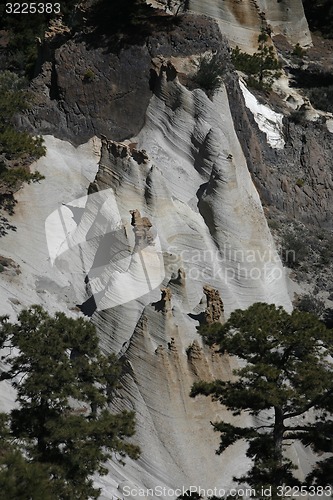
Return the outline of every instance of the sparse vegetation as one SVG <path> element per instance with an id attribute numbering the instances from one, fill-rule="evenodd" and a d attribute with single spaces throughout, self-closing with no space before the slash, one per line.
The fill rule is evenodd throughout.
<path id="1" fill-rule="evenodd" d="M 268 45 L 268 37 L 265 32 L 262 31 L 258 38 L 258 50 L 252 55 L 242 52 L 241 52 L 238 46 L 232 51 L 232 61 L 236 69 L 243 72 L 247 75 L 247 82 L 250 87 L 260 90 L 270 90 L 272 86 L 273 81 L 281 75 L 281 64 L 275 56 L 273 45 Z"/>
<path id="2" fill-rule="evenodd" d="M 298 441 L 317 452 L 332 451 L 332 393 L 333 389 L 332 364 L 333 347 L 330 331 L 312 314 L 294 310 L 290 315 L 282 308 L 271 304 L 257 303 L 245 310 L 235 310 L 224 325 L 216 324 L 202 326 L 199 331 L 208 345 L 217 347 L 220 354 L 232 356 L 241 360 L 241 366 L 234 371 L 235 379 L 227 381 L 221 380 L 196 382 L 192 387 L 191 396 L 203 395 L 211 397 L 225 406 L 235 416 L 247 413 L 255 418 L 240 428 L 233 420 L 212 422 L 214 430 L 220 434 L 220 446 L 216 453 L 221 453 L 239 440 L 245 440 L 248 445 L 246 454 L 252 461 L 252 466 L 245 475 L 233 479 L 241 484 L 247 483 L 257 491 L 256 498 L 267 498 L 259 488 L 270 486 L 270 498 L 278 500 L 281 485 L 301 486 L 301 482 L 294 474 L 296 466 L 286 455 L 286 445 Z M 307 478 L 307 484 L 321 484 L 319 479 L 325 477 L 325 485 L 332 484 L 332 455 L 328 460 L 320 461 Z"/>
<path id="3" fill-rule="evenodd" d="M 22 78 L 18 77 L 15 73 L 8 71 L 4 71 L 0 73 L 0 153 L 5 159 L 10 160 L 16 158 L 29 157 L 36 159 L 44 155 L 46 151 L 42 144 L 42 139 L 33 137 L 27 133 L 17 130 L 14 124 L 14 118 L 16 114 L 29 108 L 30 104 L 28 91 L 26 89 L 26 81 Z"/>
<path id="4" fill-rule="evenodd" d="M 323 242 L 319 249 L 320 260 L 319 263 L 322 266 L 327 266 L 333 263 L 333 256 L 332 237 L 330 240 Z"/>
<path id="5" fill-rule="evenodd" d="M 25 183 L 38 182 L 46 178 L 37 171 L 32 173 L 27 169 L 23 167 L 18 167 L 16 168 L 6 168 L 0 171 L 0 185 L 6 187 L 6 190 L 15 190 L 20 184 Z"/>
<path id="6" fill-rule="evenodd" d="M 297 125 L 301 125 L 305 123 L 306 121 L 306 119 L 303 111 L 299 109 L 292 111 L 289 116 L 289 120 L 293 123 Z"/>
<path id="7" fill-rule="evenodd" d="M 280 228 L 280 224 L 275 219 L 269 218 L 267 220 L 269 228 L 272 230 L 276 231 L 277 230 Z"/>
<path id="8" fill-rule="evenodd" d="M 298 310 L 311 313 L 317 316 L 317 317 L 321 317 L 324 312 L 325 308 L 325 305 L 323 301 L 318 298 L 317 298 L 312 295 L 307 294 L 299 297 L 295 304 Z"/>
<path id="9" fill-rule="evenodd" d="M 309 90 L 307 93 L 313 107 L 324 111 L 333 113 L 333 85 L 325 87 L 315 87 Z"/>
<path id="10" fill-rule="evenodd" d="M 45 32 L 51 19 L 58 17 L 60 16 L 54 12 L 50 13 L 40 13 L 36 14 L 32 13 L 23 14 L 19 15 L 15 14 L 5 14 L 5 1 L 0 8 L 0 29 L 7 31 L 9 36 L 8 54 L 9 62 L 9 67 L 20 75 L 25 74 L 29 79 L 33 77 L 35 73 L 35 68 L 38 56 L 38 46 L 36 42 L 37 37 L 43 41 Z M 66 0 L 66 2 L 61 2 L 61 14 L 64 15 L 64 23 L 70 23 L 71 15 L 78 0 Z M 18 0 L 14 3 L 24 3 L 24 0 Z"/>
<path id="11" fill-rule="evenodd" d="M 45 155 L 46 151 L 43 145 L 43 139 L 40 137 L 35 138 L 26 132 L 22 131 L 16 130 L 14 126 L 9 125 L 0 132 L 0 154 L 4 154 L 6 159 L 15 159 L 25 157 L 29 157 L 33 159 L 37 159 L 40 157 Z"/>
<path id="12" fill-rule="evenodd" d="M 301 47 L 299 43 L 297 43 L 294 48 L 292 54 L 293 55 L 299 58 L 303 58 L 305 54 L 305 50 Z"/>
<path id="13" fill-rule="evenodd" d="M 0 73 L 0 207 L 12 214 L 14 210 L 15 202 L 13 194 L 20 186 L 24 182 L 28 183 L 40 181 L 44 177 L 38 172 L 30 173 L 28 165 L 33 161 L 44 155 L 46 151 L 41 137 L 33 137 L 25 131 L 16 130 L 14 119 L 16 114 L 29 108 L 29 95 L 26 89 L 26 83 L 25 79 L 18 77 L 15 73 L 8 71 L 4 71 Z M 6 230 L 11 227 L 6 219 L 4 226 L 2 223 L 0 234 L 6 234 Z"/>
<path id="14" fill-rule="evenodd" d="M 94 71 L 90 68 L 88 68 L 85 72 L 83 77 L 83 81 L 88 83 L 93 81 L 94 80 L 96 75 L 95 75 Z"/>
<path id="15" fill-rule="evenodd" d="M 296 234 L 286 233 L 282 239 L 282 258 L 286 266 L 293 268 L 298 267 L 303 262 L 307 255 L 306 247 L 302 238 Z"/>
<path id="16" fill-rule="evenodd" d="M 218 89 L 221 84 L 223 72 L 223 67 L 222 63 L 218 54 L 204 55 L 199 61 L 199 67 L 197 72 L 194 78 L 195 82 L 209 95 L 212 95 Z"/>
<path id="17" fill-rule="evenodd" d="M 62 500 L 71 499 L 89 500 L 99 498 L 100 490 L 93 485 L 92 477 L 93 473 L 106 474 L 105 462 L 114 452 L 120 459 L 128 456 L 138 458 L 139 448 L 126 440 L 135 433 L 134 412 L 126 411 L 111 412 L 108 406 L 114 397 L 123 368 L 115 355 L 103 356 L 100 351 L 94 326 L 83 318 L 75 319 L 66 317 L 64 313 L 57 313 L 52 317 L 38 305 L 21 312 L 16 323 L 11 323 L 7 317 L 0 318 L 0 348 L 10 346 L 1 360 L 4 364 L 0 379 L 10 381 L 17 392 L 16 406 L 8 415 L 0 414 L 0 436 L 2 445 L 0 456 L 0 481 L 2 497 L 10 499 Z M 21 490 L 25 483 L 28 493 Z M 32 481 L 36 473 L 39 480 Z"/>

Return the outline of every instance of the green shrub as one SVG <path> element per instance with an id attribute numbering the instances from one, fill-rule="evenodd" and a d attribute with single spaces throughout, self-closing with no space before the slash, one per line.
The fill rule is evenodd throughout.
<path id="1" fill-rule="evenodd" d="M 88 68 L 84 74 L 83 81 L 86 82 L 90 82 L 94 80 L 96 75 L 92 69 Z"/>
<path id="2" fill-rule="evenodd" d="M 40 38 L 43 42 L 45 32 L 48 28 L 50 20 L 60 16 L 55 13 L 47 13 L 29 14 L 4 14 L 5 6 L 0 7 L 0 30 L 5 30 L 9 39 L 8 50 L 8 60 L 11 68 L 21 74 L 23 73 L 30 79 L 35 76 L 35 70 L 38 57 L 38 46 L 36 42 L 36 38 Z M 75 7 L 78 2 L 77 0 L 67 0 L 61 3 L 61 12 L 65 24 L 71 24 Z M 18 3 L 25 3 L 24 0 L 16 0 L 15 4 Z M 38 2 L 42 4 L 47 2 Z"/>
<path id="3" fill-rule="evenodd" d="M 326 266 L 330 265 L 333 261 L 333 254 L 332 241 L 328 241 L 324 246 L 320 248 L 320 260 L 319 264 L 322 266 Z"/>
<path id="4" fill-rule="evenodd" d="M 218 89 L 221 84 L 223 71 L 223 67 L 222 63 L 218 54 L 208 55 L 200 58 L 199 63 L 199 67 L 197 72 L 194 78 L 195 82 L 210 95 L 214 93 Z"/>
<path id="5" fill-rule="evenodd" d="M 281 75 L 281 64 L 275 56 L 274 50 L 272 46 L 267 45 L 268 36 L 263 32 L 258 36 L 258 47 L 257 52 L 252 55 L 241 52 L 238 46 L 232 51 L 232 61 L 236 69 L 248 75 L 247 81 L 248 85 L 259 90 L 270 90 L 272 86 L 273 81 Z"/>
<path id="6" fill-rule="evenodd" d="M 304 312 L 308 312 L 317 315 L 319 318 L 323 314 L 325 309 L 325 305 L 323 301 L 311 295 L 306 294 L 308 295 L 303 295 L 299 297 L 295 304 L 297 309 Z"/>
<path id="7" fill-rule="evenodd" d="M 290 233 L 288 233 L 283 236 L 282 243 L 282 258 L 286 266 L 290 268 L 294 268 L 298 267 L 303 262 L 306 257 L 307 253 L 306 247 L 304 244 L 304 240 L 300 237 Z"/>
<path id="8" fill-rule="evenodd" d="M 13 126 L 9 126 L 0 132 L 0 152 L 5 154 L 7 159 L 12 159 L 26 157 L 38 158 L 45 155 L 46 151 L 45 147 L 42 145 L 44 140 L 40 137 L 35 138 L 25 132 L 17 131 Z"/>
<path id="9" fill-rule="evenodd" d="M 252 55 L 242 52 L 237 45 L 236 48 L 232 50 L 232 61 L 236 69 L 243 72 L 248 75 L 254 74 L 258 73 L 260 67 L 258 55 L 256 53 Z"/>
<path id="10" fill-rule="evenodd" d="M 8 168 L 0 172 L 0 185 L 5 186 L 9 189 L 16 188 L 20 184 L 24 182 L 29 184 L 32 182 L 38 182 L 44 178 L 46 178 L 37 171 L 32 173 L 28 170 L 22 167 L 17 168 Z"/>
<path id="11" fill-rule="evenodd" d="M 1 190 L 0 199 L 0 207 L 12 215 L 14 213 L 15 201 L 13 193 L 24 183 L 36 182 L 44 178 L 39 172 L 31 173 L 23 165 L 46 154 L 46 149 L 43 145 L 43 140 L 40 136 L 36 138 L 24 131 L 16 130 L 14 122 L 14 118 L 16 114 L 25 110 L 30 106 L 29 95 L 25 88 L 26 83 L 25 79 L 18 77 L 15 73 L 8 71 L 0 72 L 0 186 Z M 15 159 L 20 161 L 22 165 L 13 167 L 11 161 Z M 5 228 L 0 228 L 0 236 L 6 233 L 7 227 L 5 224 Z"/>
<path id="12" fill-rule="evenodd" d="M 271 218 L 267 219 L 268 225 L 270 229 L 274 230 L 278 230 L 280 228 L 280 224 L 274 219 L 269 219 Z"/>
<path id="13" fill-rule="evenodd" d="M 0 154 L 4 154 L 7 159 L 30 157 L 36 159 L 46 154 L 45 148 L 42 144 L 42 137 L 34 138 L 27 133 L 17 130 L 14 125 L 14 116 L 19 113 L 29 108 L 30 104 L 30 97 L 26 87 L 26 80 L 17 76 L 14 72 L 7 71 L 0 72 Z"/>
<path id="14" fill-rule="evenodd" d="M 51 316 L 39 306 L 33 306 L 19 313 L 16 323 L 10 323 L 7 316 L 0 317 L 0 348 L 10 345 L 13 349 L 2 350 L 2 367 L 0 381 L 6 380 L 11 383 L 16 395 L 16 406 L 9 414 L 0 414 L 0 437 L 1 441 L 0 472 L 1 495 L 3 499 L 66 500 L 84 500 L 100 498 L 101 490 L 94 487 L 92 476 L 96 473 L 103 475 L 107 474 L 106 461 L 112 457 L 121 464 L 126 456 L 136 460 L 140 453 L 139 447 L 127 440 L 135 434 L 135 414 L 125 409 L 110 411 L 110 404 L 116 397 L 124 367 L 115 354 L 103 355 L 100 350 L 98 337 L 94 325 L 82 318 L 68 318 L 64 313 L 58 312 Z M 5 450 L 21 451 L 21 466 L 15 467 L 17 461 L 6 458 Z M 39 465 L 43 475 L 35 476 L 39 469 L 30 469 L 31 464 Z M 36 482 L 37 490 L 31 484 L 33 475 Z M 41 481 L 43 485 L 42 492 L 40 488 Z"/>
<path id="15" fill-rule="evenodd" d="M 294 48 L 292 54 L 292 55 L 297 57 L 302 59 L 305 54 L 305 50 L 301 47 L 299 43 L 297 43 Z"/>
<path id="16" fill-rule="evenodd" d="M 310 100 L 313 107 L 327 112 L 333 112 L 333 84 L 325 87 L 317 87 L 313 88 L 308 92 L 308 96 Z"/>
<path id="17" fill-rule="evenodd" d="M 289 120 L 293 123 L 300 125 L 304 124 L 306 121 L 305 115 L 304 114 L 302 110 L 298 109 L 293 111 L 292 111 L 289 116 Z"/>
<path id="18" fill-rule="evenodd" d="M 0 127 L 2 128 L 8 125 L 8 124 L 12 119 L 15 113 L 23 111 L 29 107 L 27 90 L 25 90 L 27 82 L 24 78 L 20 78 L 13 72 L 7 70 L 0 73 Z"/>

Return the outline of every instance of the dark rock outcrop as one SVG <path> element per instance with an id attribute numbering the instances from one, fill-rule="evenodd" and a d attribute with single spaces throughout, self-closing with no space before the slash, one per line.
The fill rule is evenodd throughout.
<path id="1" fill-rule="evenodd" d="M 215 22 L 202 16 L 184 15 L 169 23 L 168 29 L 152 29 L 150 36 L 146 36 L 145 43 L 128 45 L 116 53 L 106 49 L 101 39 L 101 47 L 92 48 L 84 34 L 78 34 L 59 47 L 55 46 L 52 53 L 52 37 L 48 42 L 48 46 L 42 51 L 46 60 L 41 66 L 41 73 L 32 81 L 31 88 L 35 96 L 35 106 L 28 114 L 20 117 L 21 126 L 32 133 L 51 134 L 77 145 L 85 142 L 94 135 L 104 135 L 116 141 L 120 141 L 136 135 L 144 124 L 145 112 L 152 94 L 151 67 L 151 59 L 157 56 L 184 56 L 203 53 L 207 50 L 217 50 L 221 42 L 221 35 Z"/>
<path id="2" fill-rule="evenodd" d="M 132 46 L 117 55 L 105 52 L 101 49 L 89 50 L 84 42 L 77 43 L 72 39 L 55 51 L 53 62 L 47 62 L 43 65 L 42 72 L 33 82 L 32 89 L 37 96 L 37 104 L 27 118 L 39 133 L 52 134 L 60 138 L 68 140 L 75 144 L 83 143 L 93 136 L 103 134 L 116 140 L 121 140 L 136 134 L 143 125 L 145 113 L 151 94 L 148 83 L 149 79 L 150 56 L 146 47 Z"/>
<path id="3" fill-rule="evenodd" d="M 321 121 L 304 121 L 298 124 L 286 116 L 284 120 L 285 146 L 282 150 L 273 149 L 268 145 L 265 134 L 259 130 L 250 111 L 245 106 L 244 100 L 237 81 L 232 74 L 228 74 L 226 80 L 227 89 L 236 132 L 247 160 L 248 166 L 264 206 L 270 211 L 281 214 L 283 218 L 289 221 L 298 221 L 305 224 L 317 225 L 329 230 L 333 228 L 332 210 L 333 200 L 333 189 L 332 166 L 333 146 L 332 135 Z"/>

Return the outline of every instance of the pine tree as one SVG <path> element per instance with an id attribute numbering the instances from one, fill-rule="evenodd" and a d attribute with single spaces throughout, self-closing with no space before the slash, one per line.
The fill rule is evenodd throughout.
<path id="1" fill-rule="evenodd" d="M 12 352 L 6 356 L 8 370 L 2 373 L 0 380 L 9 379 L 17 391 L 18 408 L 12 410 L 9 418 L 11 439 L 17 439 L 21 444 L 21 450 L 29 463 L 44 466 L 50 479 L 50 495 L 60 499 L 79 499 L 98 498 L 99 491 L 93 486 L 91 476 L 95 473 L 103 474 L 107 472 L 104 466 L 105 461 L 114 454 L 138 458 L 139 448 L 127 442 L 125 438 L 134 434 L 134 416 L 132 412 L 111 413 L 108 406 L 117 387 L 122 368 L 115 355 L 104 356 L 100 352 L 94 325 L 82 318 L 72 319 L 59 312 L 52 317 L 37 305 L 21 312 L 16 323 L 9 322 L 7 318 L 2 318 L 0 332 L 1 346 L 10 346 Z"/>
<path id="2" fill-rule="evenodd" d="M 220 353 L 235 356 L 241 360 L 241 368 L 235 370 L 235 379 L 228 381 L 199 382 L 194 385 L 191 392 L 192 397 L 200 394 L 209 395 L 223 404 L 236 415 L 247 413 L 255 417 L 259 416 L 264 420 L 264 424 L 245 427 L 239 427 L 229 423 L 219 422 L 213 423 L 214 429 L 222 434 L 218 453 L 222 453 L 228 447 L 240 439 L 246 440 L 248 444 L 247 456 L 253 459 L 253 466 L 245 476 L 235 479 L 240 482 L 246 482 L 254 488 L 273 486 L 273 498 L 279 498 L 279 487 L 285 484 L 292 486 L 300 483 L 293 475 L 294 465 L 284 455 L 284 443 L 297 440 L 313 446 L 314 450 L 332 450 L 333 439 L 327 431 L 333 427 L 332 415 L 333 405 L 332 401 L 333 387 L 332 341 L 328 330 L 314 315 L 295 310 L 289 315 L 283 308 L 258 302 L 245 311 L 241 310 L 234 311 L 225 325 L 202 326 L 200 331 L 208 345 L 217 345 Z M 316 474 L 308 480 L 313 483 L 316 479 Z M 326 465 L 332 469 L 332 460 Z"/>
<path id="3" fill-rule="evenodd" d="M 31 98 L 25 87 L 26 83 L 25 79 L 19 77 L 14 73 L 10 71 L 0 71 L 0 155 L 6 155 L 2 158 L 12 159 L 23 158 L 32 158 L 37 159 L 45 154 L 46 150 L 41 137 L 35 138 L 25 132 L 17 130 L 15 126 L 14 118 L 16 114 L 24 111 L 29 108 Z M 0 182 L 3 180 L 1 175 Z"/>
<path id="4" fill-rule="evenodd" d="M 258 38 L 258 47 L 256 52 L 251 55 L 240 51 L 238 45 L 232 52 L 232 61 L 236 69 L 247 74 L 247 82 L 249 86 L 261 90 L 271 90 L 273 81 L 281 76 L 281 64 L 278 60 L 275 55 L 273 46 L 268 44 L 268 36 L 264 30 L 262 30 Z"/>
<path id="5" fill-rule="evenodd" d="M 8 419 L 4 414 L 0 415 L 0 438 L 1 442 L 0 455 L 0 499 L 39 500 L 56 500 L 57 497 L 50 491 L 49 478 L 46 466 L 39 463 L 28 461 L 22 454 L 18 446 L 14 444 L 8 424 Z"/>

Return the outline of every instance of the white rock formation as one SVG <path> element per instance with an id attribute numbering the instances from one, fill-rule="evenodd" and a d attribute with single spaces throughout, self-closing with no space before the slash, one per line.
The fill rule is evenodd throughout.
<path id="1" fill-rule="evenodd" d="M 220 291 L 227 317 L 236 307 L 245 308 L 255 301 L 273 302 L 290 310 L 291 306 L 283 268 L 277 254 L 263 212 L 257 192 L 252 183 L 241 148 L 234 130 L 226 91 L 222 88 L 211 102 L 202 90 L 189 91 L 180 84 L 166 65 L 162 68 L 159 87 L 148 108 L 145 125 L 138 136 L 123 146 L 104 140 L 99 172 L 93 185 L 95 189 L 112 189 L 124 226 L 129 219 L 129 211 L 135 208 L 149 218 L 158 235 L 165 262 L 165 277 L 162 298 L 158 289 L 131 302 L 109 309 L 106 301 L 99 299 L 94 319 L 99 329 L 103 348 L 121 353 L 127 361 L 128 371 L 118 408 L 126 401 L 127 406 L 136 410 L 138 426 L 136 438 L 142 446 L 142 456 L 137 463 L 129 462 L 125 470 L 115 465 L 111 466 L 113 478 L 118 478 L 120 488 L 150 488 L 161 486 L 173 489 L 198 485 L 204 488 L 231 488 L 235 466 L 239 472 L 247 464 L 241 442 L 218 458 L 212 451 L 217 448 L 218 438 L 212 434 L 208 421 L 228 417 L 220 406 L 204 398 L 191 400 L 188 396 L 191 385 L 197 378 L 228 377 L 231 373 L 230 359 L 221 360 L 211 351 L 202 347 L 196 329 L 207 305 L 202 288 L 207 284 Z M 107 268 L 100 278 L 103 282 Z"/>
<path id="2" fill-rule="evenodd" d="M 78 148 L 52 138 L 45 138 L 49 154 L 35 165 L 46 177 L 45 181 L 25 187 L 20 193 L 16 214 L 12 217 L 18 232 L 9 234 L 2 240 L 2 253 L 20 265 L 22 275 L 1 274 L 4 311 L 14 314 L 20 307 L 41 302 L 49 311 L 70 309 L 87 298 L 84 280 L 88 275 L 87 291 L 94 291 L 97 310 L 92 318 L 99 330 L 102 348 L 125 357 L 127 369 L 122 391 L 115 402 L 115 408 L 134 408 L 137 415 L 137 433 L 134 441 L 141 443 L 142 455 L 138 462 L 129 461 L 125 469 L 116 462 L 109 464 L 110 476 L 97 481 L 103 488 L 102 499 L 122 498 L 129 489 L 163 487 L 174 489 L 193 486 L 228 490 L 232 485 L 232 474 L 244 472 L 248 465 L 243 444 L 237 443 L 221 456 L 214 455 L 219 440 L 208 422 L 229 417 L 220 405 L 202 397 L 192 400 L 188 396 L 192 383 L 199 378 L 231 377 L 233 362 L 202 346 L 196 330 L 208 307 L 213 315 L 224 311 L 218 295 L 222 298 L 226 318 L 234 308 L 244 308 L 259 300 L 291 308 L 284 271 L 274 246 L 261 205 L 233 126 L 227 95 L 224 87 L 211 101 L 202 90 L 189 91 L 179 83 L 168 65 L 162 67 L 159 86 L 148 107 L 145 125 L 139 135 L 123 146 L 103 139 L 99 173 L 90 188 L 91 195 L 82 201 L 87 185 L 94 179 L 97 159 L 92 142 Z M 164 265 L 163 274 L 156 266 L 154 286 L 133 298 L 129 292 L 135 286 L 140 292 L 143 278 L 138 254 L 146 252 L 149 246 L 161 253 Z M 110 261 L 95 261 L 106 236 L 114 233 L 118 235 L 113 241 L 121 253 L 121 259 L 115 258 L 110 245 Z M 114 304 L 114 289 L 121 291 L 122 282 L 128 300 Z M 5 405 L 7 410 L 12 394 L 7 391 Z M 210 291 L 216 307 L 206 298 Z M 160 498 L 173 498 L 168 493 Z M 149 257 L 144 265 L 149 268 Z"/>
<path id="3" fill-rule="evenodd" d="M 283 115 L 274 111 L 266 105 L 259 103 L 255 96 L 251 93 L 244 83 L 240 80 L 240 85 L 245 101 L 246 105 L 251 112 L 260 130 L 266 134 L 267 142 L 272 148 L 283 149 L 285 144 L 283 136 Z"/>
<path id="4" fill-rule="evenodd" d="M 252 52 L 256 50 L 258 44 L 257 40 L 262 26 L 268 26 L 273 35 L 281 34 L 285 35 L 289 42 L 295 46 L 297 42 L 302 46 L 310 46 L 312 43 L 307 21 L 305 17 L 302 2 L 301 0 L 290 0 L 286 1 L 268 0 L 189 0 L 189 9 L 194 12 L 207 15 L 216 19 L 220 25 L 221 31 L 227 38 L 232 46 L 238 45 L 241 49 L 248 52 Z"/>
<path id="5" fill-rule="evenodd" d="M 1 314 L 7 314 L 14 319 L 18 310 L 33 304 L 41 304 L 47 307 L 49 311 L 68 310 L 69 306 L 75 305 L 72 286 L 69 277 L 66 273 L 60 273 L 56 267 L 52 265 L 52 252 L 63 239 L 63 228 L 55 224 L 50 227 L 49 235 L 49 247 L 47 243 L 47 233 L 45 229 L 45 221 L 52 212 L 67 203 L 85 194 L 88 186 L 96 174 L 100 151 L 100 141 L 96 138 L 77 148 L 68 143 L 49 136 L 44 137 L 47 155 L 39 160 L 32 168 L 37 170 L 45 176 L 45 180 L 35 184 L 26 185 L 15 196 L 18 202 L 15 209 L 15 214 L 10 217 L 10 222 L 17 228 L 15 232 L 9 231 L 7 235 L 1 239 L 1 255 L 12 259 L 18 268 L 11 267 L 1 273 L 0 297 L 1 301 Z M 71 211 L 67 210 L 67 217 L 68 230 L 74 227 Z"/>

